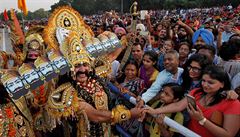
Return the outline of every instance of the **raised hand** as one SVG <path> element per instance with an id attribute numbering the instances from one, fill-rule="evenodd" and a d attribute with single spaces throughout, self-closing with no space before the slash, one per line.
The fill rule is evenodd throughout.
<path id="1" fill-rule="evenodd" d="M 156 115 L 157 113 L 158 112 L 154 109 L 148 106 L 147 105 L 144 109 L 144 112 L 148 113 L 152 115 Z"/>

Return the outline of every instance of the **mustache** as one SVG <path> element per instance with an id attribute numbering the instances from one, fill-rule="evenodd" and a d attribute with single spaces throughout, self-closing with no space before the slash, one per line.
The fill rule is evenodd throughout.
<path id="1" fill-rule="evenodd" d="M 89 72 L 87 71 L 77 71 L 76 74 L 76 76 L 83 74 L 86 74 L 84 75 L 89 76 Z"/>
<path id="2" fill-rule="evenodd" d="M 31 63 L 35 61 L 37 59 L 26 58 L 24 62 L 27 63 Z"/>

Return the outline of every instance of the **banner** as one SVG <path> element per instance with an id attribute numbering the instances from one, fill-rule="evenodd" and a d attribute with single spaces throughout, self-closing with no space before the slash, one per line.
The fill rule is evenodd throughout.
<path id="1" fill-rule="evenodd" d="M 28 10 L 26 4 L 26 0 L 18 0 L 18 8 L 23 11 L 24 15 L 27 16 L 28 12 Z"/>

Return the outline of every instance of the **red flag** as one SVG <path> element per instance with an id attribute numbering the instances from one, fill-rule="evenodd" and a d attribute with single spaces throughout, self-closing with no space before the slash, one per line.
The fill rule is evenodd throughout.
<path id="1" fill-rule="evenodd" d="M 3 14 L 5 22 L 6 21 L 10 20 L 9 19 L 6 9 L 5 9 Z"/>

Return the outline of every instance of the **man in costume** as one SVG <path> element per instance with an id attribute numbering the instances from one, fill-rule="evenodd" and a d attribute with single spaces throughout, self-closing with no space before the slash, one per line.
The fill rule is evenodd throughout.
<path id="1" fill-rule="evenodd" d="M 44 31 L 44 39 L 50 48 L 60 50 L 68 60 L 72 67 L 70 75 L 61 77 L 58 82 L 59 87 L 50 94 L 48 101 L 48 112 L 54 117 L 61 121 L 63 117 L 73 117 L 77 120 L 68 120 L 72 128 L 71 136 L 90 136 L 92 137 L 111 136 L 111 123 L 114 124 L 139 116 L 141 113 L 141 109 L 135 108 L 128 110 L 123 106 L 118 106 L 109 111 L 109 99 L 110 93 L 106 86 L 106 82 L 99 77 L 100 74 L 106 76 L 107 71 L 104 69 L 109 69 L 110 62 L 115 59 L 117 54 L 108 53 L 105 59 L 101 58 L 93 59 L 87 51 L 83 41 L 93 40 L 93 45 L 98 46 L 100 45 L 94 37 L 93 39 L 93 33 L 83 21 L 78 12 L 67 6 L 56 9 L 49 18 L 48 27 L 47 25 Z M 61 36 L 57 36 L 59 44 L 54 39 L 59 27 L 67 29 L 63 31 L 68 36 L 65 39 Z M 94 73 L 98 73 L 98 76 Z M 118 48 L 118 53 L 120 53 Z"/>
<path id="2" fill-rule="evenodd" d="M 11 33 L 10 34 L 11 40 L 15 54 L 10 57 L 14 59 L 14 64 L 16 71 L 18 70 L 19 72 L 23 74 L 26 70 L 25 68 L 21 69 L 21 66 L 23 66 L 23 63 L 32 64 L 30 65 L 37 66 L 42 61 L 35 61 L 41 56 L 46 56 L 46 48 L 42 35 L 43 29 L 44 31 L 44 26 L 37 26 L 37 25 L 32 27 L 24 34 L 19 23 L 14 11 L 15 10 L 11 10 L 11 20 L 9 23 L 11 29 Z M 49 117 L 44 108 L 47 101 L 48 95 L 54 88 L 54 81 L 52 80 L 47 82 L 45 81 L 44 80 L 44 84 L 31 91 L 31 94 L 24 97 L 22 98 L 26 98 L 25 102 L 23 101 L 22 103 L 26 103 L 26 107 L 30 109 L 33 117 L 33 121 L 34 128 L 35 130 L 44 131 L 52 130 L 55 126 L 54 120 Z M 23 108 L 21 109 L 25 109 L 27 108 Z"/>
<path id="3" fill-rule="evenodd" d="M 28 106 L 33 107 L 33 105 L 38 108 L 41 104 L 41 109 L 46 100 L 46 92 L 44 92 L 44 88 L 41 87 L 35 91 L 37 91 L 42 88 L 41 92 L 35 92 L 34 99 L 28 96 L 24 96 L 16 100 L 9 96 L 12 93 L 8 93 L 1 83 L 1 97 L 1 102 L 0 107 L 1 111 L 1 125 L 0 136 L 27 136 L 34 137 L 35 135 L 33 128 L 38 129 L 38 124 L 40 118 L 37 116 L 32 117 L 32 114 L 36 114 L 39 110 L 31 113 Z M 43 29 L 43 27 L 37 27 L 28 31 L 26 35 L 26 40 L 25 38 L 18 21 L 14 11 L 11 9 L 11 18 L 10 25 L 11 31 L 10 35 L 13 48 L 15 55 L 10 55 L 9 59 L 10 58 L 14 59 L 14 68 L 11 68 L 11 70 L 1 70 L 3 73 L 0 74 L 8 74 L 3 77 L 1 75 L 1 82 L 7 81 L 11 79 L 15 79 L 16 75 L 18 69 L 20 73 L 27 70 L 20 68 L 23 62 L 28 63 L 33 63 L 37 58 L 39 56 L 43 55 L 44 44 L 42 37 L 40 33 Z M 52 125 L 44 123 L 47 126 L 52 126 Z M 15 85 L 16 87 L 16 82 Z M 34 90 L 33 93 L 34 95 Z"/>

